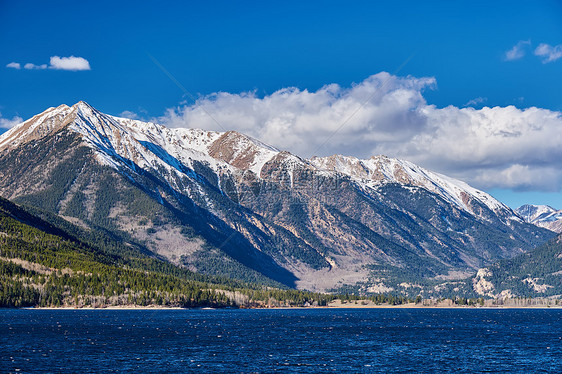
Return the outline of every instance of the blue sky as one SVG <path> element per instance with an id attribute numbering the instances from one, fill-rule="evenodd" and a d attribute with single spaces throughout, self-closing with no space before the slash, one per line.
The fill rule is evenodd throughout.
<path id="1" fill-rule="evenodd" d="M 468 181 L 514 207 L 526 202 L 550 204 L 562 209 L 562 173 L 555 151 L 559 145 L 558 113 L 562 110 L 562 52 L 562 1 L 355 2 L 303 1 L 263 2 L 84 2 L 0 1 L 0 118 L 5 128 L 17 117 L 26 119 L 50 107 L 84 100 L 103 112 L 157 120 L 171 126 L 213 127 L 197 112 L 202 106 L 219 118 L 224 128 L 240 130 L 305 156 L 310 148 L 322 155 L 338 152 L 365 157 L 380 151 Z M 301 118 L 310 118 L 310 101 L 333 109 L 353 99 L 361 110 L 340 130 L 336 130 L 348 117 L 342 117 L 324 129 L 320 125 L 334 116 L 311 118 L 319 123 L 309 127 Z M 504 135 L 493 143 L 486 134 L 486 123 L 473 124 L 482 119 L 504 123 L 490 132 Z M 88 62 L 89 70 L 68 70 L 76 60 L 50 60 L 54 57 L 81 57 Z M 278 134 L 280 118 L 291 123 L 298 140 Z M 254 111 L 275 102 L 285 113 L 294 111 L 294 121 L 269 110 Z M 451 142 L 456 128 L 472 145 L 455 153 L 464 144 Z M 372 104 L 362 106 L 372 87 L 382 88 Z M 149 56 L 157 60 L 189 93 L 182 91 Z M 236 110 L 254 102 L 233 119 L 228 103 L 236 103 Z M 534 129 L 547 121 L 549 125 L 539 134 Z M 391 114 L 379 114 L 387 107 L 395 108 Z M 467 132 L 470 126 L 478 126 L 483 131 Z M 479 112 L 484 105 L 499 110 Z M 278 94 L 288 87 L 296 87 L 290 93 Z M 389 128 L 394 122 L 399 121 L 394 134 Z M 542 109 L 537 113 L 524 110 L 531 107 Z M 298 106 L 289 105 L 287 100 L 298 100 Z M 34 64 L 35 69 L 24 69 L 26 63 Z M 475 107 L 475 113 L 461 109 L 466 107 Z M 329 84 L 336 84 L 338 88 L 325 90 Z M 365 87 L 364 93 L 352 87 Z M 519 111 L 504 109 L 512 105 Z M 448 122 L 444 128 L 437 121 Z"/>

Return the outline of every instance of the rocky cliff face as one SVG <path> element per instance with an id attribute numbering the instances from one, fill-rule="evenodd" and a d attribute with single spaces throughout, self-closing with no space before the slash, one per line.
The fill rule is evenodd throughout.
<path id="1" fill-rule="evenodd" d="M 141 244 L 158 255 L 194 270 L 251 280 L 269 278 L 287 285 L 314 290 L 326 290 L 357 284 L 389 288 L 405 280 L 453 276 L 482 267 L 498 259 L 513 257 L 547 240 L 553 233 L 527 223 L 507 207 L 488 195 L 454 179 L 426 170 L 408 162 L 380 156 L 365 160 L 342 156 L 306 159 L 281 151 L 237 132 L 222 133 L 192 129 L 168 129 L 160 125 L 106 115 L 82 102 L 70 107 L 51 108 L 0 136 L 0 196 L 54 212 L 79 225 L 112 233 L 128 241 Z"/>

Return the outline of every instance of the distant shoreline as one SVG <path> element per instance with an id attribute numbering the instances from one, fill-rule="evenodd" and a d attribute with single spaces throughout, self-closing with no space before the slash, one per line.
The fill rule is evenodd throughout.
<path id="1" fill-rule="evenodd" d="M 208 307 L 194 308 L 173 307 L 159 306 L 143 306 L 127 305 L 123 306 L 79 307 L 66 306 L 62 307 L 35 307 L 13 308 L 6 308 L 9 309 L 41 310 L 156 310 L 209 310 L 238 309 L 271 310 L 276 309 L 280 310 L 311 309 L 406 309 L 497 309 L 562 309 L 562 305 L 503 305 L 483 306 L 479 305 L 475 306 L 463 305 L 434 305 L 412 304 L 388 305 L 390 304 L 375 304 L 363 305 L 352 303 L 333 303 L 335 304 L 324 306 L 276 306 L 254 307 L 226 308 L 212 308 Z"/>

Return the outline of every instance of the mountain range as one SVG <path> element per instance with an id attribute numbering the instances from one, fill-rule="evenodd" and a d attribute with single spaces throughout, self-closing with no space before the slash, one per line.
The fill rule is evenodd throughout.
<path id="1" fill-rule="evenodd" d="M 57 215 L 89 232 L 97 232 L 193 272 L 315 291 L 357 290 L 365 293 L 398 292 L 409 293 L 430 284 L 466 278 L 480 269 L 524 253 L 554 237 L 554 232 L 535 225 L 489 195 L 455 179 L 422 168 L 407 161 L 377 155 L 366 160 L 339 155 L 306 159 L 275 148 L 246 135 L 232 131 L 220 132 L 181 128 L 171 129 L 157 124 L 103 114 L 83 101 L 73 105 L 50 108 L 0 135 L 0 196 L 40 211 Z"/>
<path id="2" fill-rule="evenodd" d="M 546 205 L 535 205 L 525 204 L 514 211 L 527 222 L 534 224 L 540 227 L 543 227 L 558 233 L 562 233 L 562 210 L 558 210 Z"/>

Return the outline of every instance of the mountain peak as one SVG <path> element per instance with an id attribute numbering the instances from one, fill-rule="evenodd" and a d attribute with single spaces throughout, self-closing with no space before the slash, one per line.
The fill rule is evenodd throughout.
<path id="1" fill-rule="evenodd" d="M 70 108 L 74 111 L 80 114 L 84 117 L 88 118 L 94 116 L 100 115 L 101 113 L 93 107 L 84 101 L 79 101 L 79 102 L 75 104 Z"/>
<path id="2" fill-rule="evenodd" d="M 81 100 L 72 106 L 72 108 L 82 109 L 95 110 L 95 108 L 94 108 L 86 102 Z"/>
<path id="3" fill-rule="evenodd" d="M 110 122 L 106 121 L 94 120 L 95 117 L 110 117 L 104 115 L 84 101 L 80 101 L 70 107 L 66 104 L 62 104 L 56 107 L 51 107 L 27 120 L 17 125 L 0 136 L 0 150 L 7 148 L 15 148 L 20 145 L 49 136 L 72 124 L 75 125 L 73 129 L 81 133 L 79 128 L 85 124 L 92 122 Z M 82 119 L 81 124 L 77 124 L 77 118 Z"/>
<path id="4" fill-rule="evenodd" d="M 53 107 L 49 108 L 44 112 L 42 113 L 44 113 L 50 110 L 56 109 L 63 110 L 71 108 L 69 106 L 65 104 L 62 104 L 56 107 Z"/>
<path id="5" fill-rule="evenodd" d="M 72 122 L 73 118 L 68 118 L 74 109 L 63 104 L 56 107 L 51 107 L 39 114 L 15 126 L 0 136 L 0 149 L 10 148 L 14 148 L 21 144 L 27 143 L 31 141 L 39 139 L 56 132 L 67 125 Z"/>
<path id="6" fill-rule="evenodd" d="M 547 205 L 541 205 L 525 204 L 516 209 L 515 212 L 523 218 L 526 222 L 534 224 L 540 227 L 544 227 L 553 231 L 562 232 L 562 210 L 558 210 Z"/>
<path id="7" fill-rule="evenodd" d="M 524 209 L 528 210 L 532 210 L 536 211 L 537 210 L 552 211 L 556 210 L 556 209 L 548 205 L 534 204 L 525 204 L 516 209 L 519 210 L 524 210 Z"/>
<path id="8" fill-rule="evenodd" d="M 227 131 L 220 136 L 209 148 L 209 154 L 214 158 L 225 162 L 239 169 L 252 170 L 255 174 L 260 175 L 261 169 L 266 162 L 280 152 L 278 150 L 253 138 L 235 131 Z"/>

